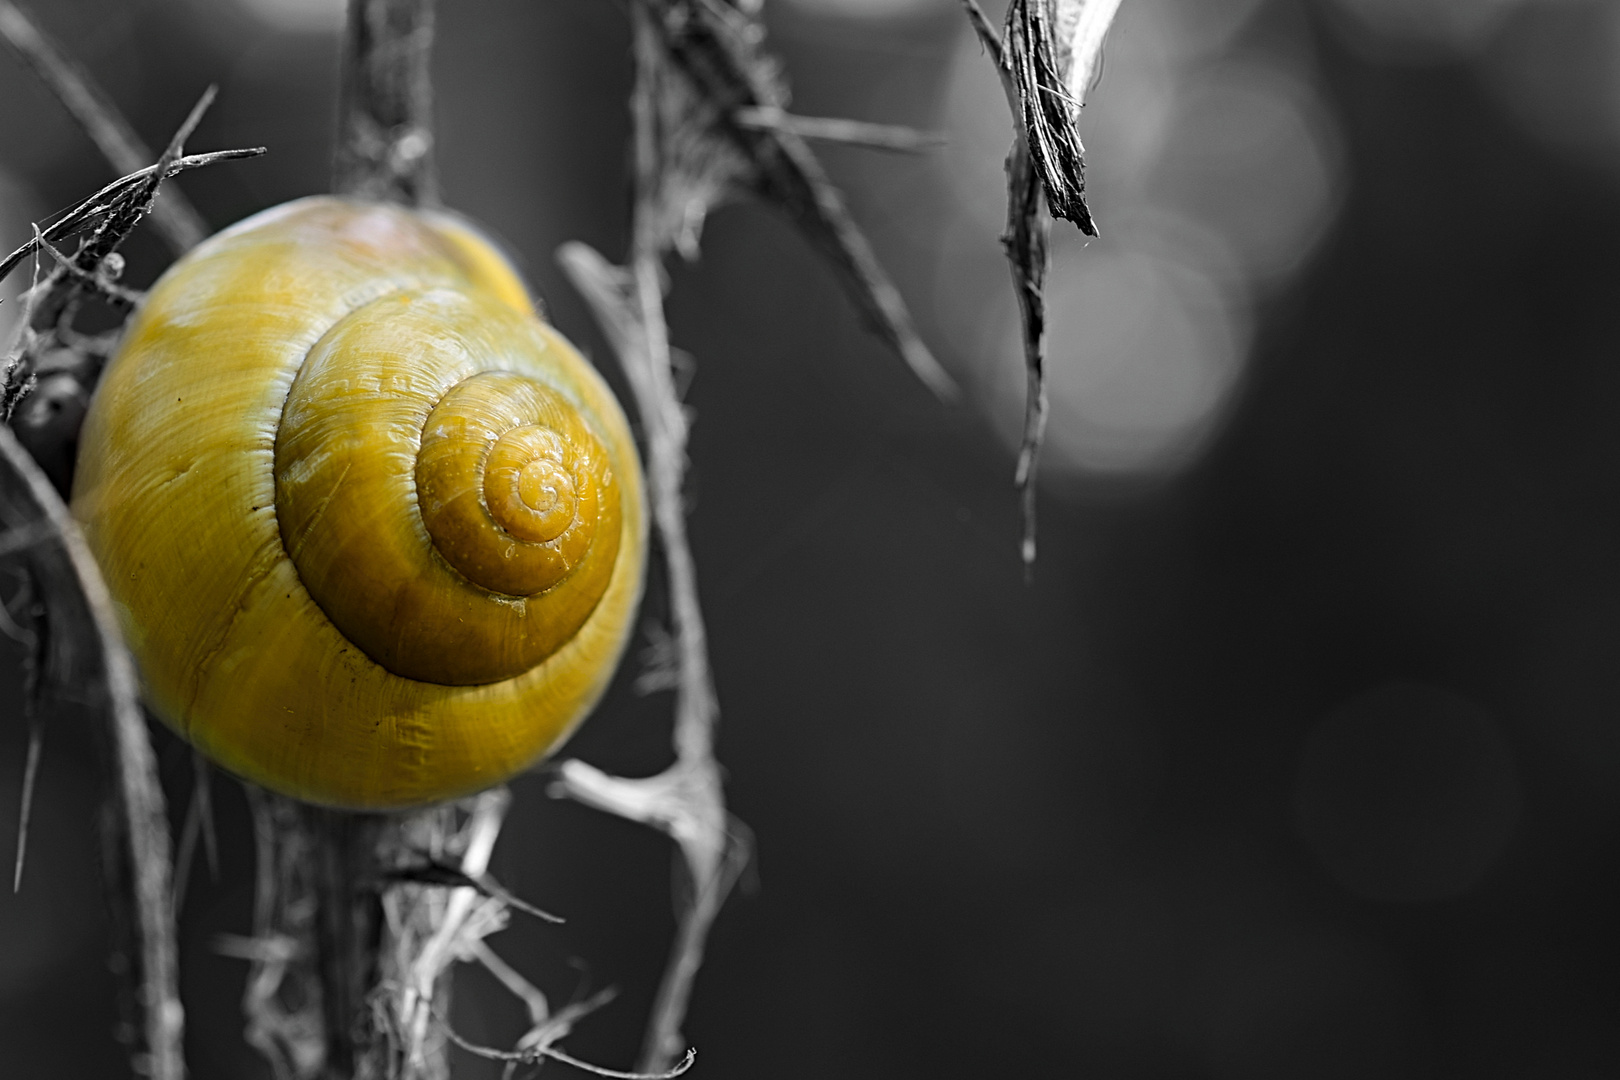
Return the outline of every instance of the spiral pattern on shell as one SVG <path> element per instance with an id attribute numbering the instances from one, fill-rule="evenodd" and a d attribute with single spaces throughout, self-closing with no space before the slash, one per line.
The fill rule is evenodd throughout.
<path id="1" fill-rule="evenodd" d="M 516 273 L 483 237 L 455 218 L 319 197 L 269 210 L 213 238 L 175 265 L 152 290 L 95 396 L 84 434 L 73 504 L 108 579 L 155 711 L 221 764 L 266 786 L 316 802 L 369 809 L 415 804 L 467 793 L 503 779 L 553 749 L 601 695 L 622 650 L 641 585 L 645 528 L 639 467 L 624 416 L 597 374 L 534 312 Z"/>

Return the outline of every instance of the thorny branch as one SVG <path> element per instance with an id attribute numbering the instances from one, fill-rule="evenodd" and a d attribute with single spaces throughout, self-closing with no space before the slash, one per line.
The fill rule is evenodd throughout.
<path id="1" fill-rule="evenodd" d="M 1045 377 L 1046 315 L 1044 292 L 1049 265 L 1051 214 L 1069 219 L 1087 236 L 1098 235 L 1084 196 L 1083 147 L 1076 125 L 1106 34 L 1121 0 L 1011 0 L 1000 36 L 975 0 L 962 0 L 969 21 L 995 66 L 1011 109 L 1016 135 L 1007 159 L 1008 219 L 1002 241 L 1010 265 L 1021 316 L 1027 377 L 1025 418 L 1015 477 L 1023 506 L 1024 532 L 1020 552 L 1028 574 L 1036 558 L 1036 476 L 1048 411 Z"/>

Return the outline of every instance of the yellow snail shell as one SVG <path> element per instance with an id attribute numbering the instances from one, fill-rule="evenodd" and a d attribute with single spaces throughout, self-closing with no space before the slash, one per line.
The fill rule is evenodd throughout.
<path id="1" fill-rule="evenodd" d="M 517 274 L 486 238 L 453 216 L 323 197 L 277 206 L 218 234 L 176 263 L 153 287 L 95 393 L 83 431 L 72 504 L 109 584 L 153 710 L 218 764 L 261 785 L 323 805 L 383 810 L 469 794 L 507 778 L 556 748 L 606 689 L 627 637 L 642 583 L 646 541 L 642 477 L 626 417 L 601 379 L 564 339 L 539 319 Z"/>

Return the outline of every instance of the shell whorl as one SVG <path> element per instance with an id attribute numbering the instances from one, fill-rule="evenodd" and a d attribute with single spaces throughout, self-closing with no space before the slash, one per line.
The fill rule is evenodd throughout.
<path id="1" fill-rule="evenodd" d="M 641 586 L 646 524 L 639 466 L 626 420 L 601 379 L 555 331 L 540 321 L 512 268 L 480 234 L 453 218 L 320 197 L 280 206 L 217 235 L 179 262 L 155 285 L 99 387 L 86 422 L 73 506 L 107 578 L 154 710 L 221 764 L 261 784 L 319 803 L 364 808 L 407 806 L 463 794 L 502 780 L 557 746 L 604 690 L 627 638 Z"/>
<path id="2" fill-rule="evenodd" d="M 275 444 L 276 507 L 283 542 L 311 596 L 346 638 L 386 669 L 406 678 L 452 686 L 491 683 L 521 674 L 554 653 L 583 626 L 609 583 L 620 539 L 619 491 L 609 458 L 565 389 L 511 369 L 514 354 L 548 347 L 535 322 L 477 295 L 443 288 L 392 292 L 355 309 L 327 330 L 304 359 L 287 397 Z"/>

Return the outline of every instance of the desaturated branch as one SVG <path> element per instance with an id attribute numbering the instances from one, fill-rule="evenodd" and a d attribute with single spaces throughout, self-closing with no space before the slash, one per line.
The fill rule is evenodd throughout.
<path id="1" fill-rule="evenodd" d="M 915 134 L 875 125 L 792 117 L 777 66 L 764 52 L 758 3 L 728 5 L 724 0 L 636 0 L 630 5 L 637 77 L 631 101 L 636 198 L 629 265 L 617 268 L 585 245 L 567 244 L 558 254 L 564 268 L 591 306 L 626 371 L 646 433 L 653 515 L 668 569 L 673 625 L 669 680 L 661 671 L 654 680 L 674 687 L 676 763 L 659 776 L 635 780 L 609 776 L 580 761 L 567 761 L 558 768 L 558 791 L 608 811 L 662 828 L 680 844 L 691 888 L 681 907 L 672 955 L 651 1016 L 640 1065 L 649 1072 L 668 1068 L 685 1046 L 680 1031 L 709 927 L 749 855 L 748 832 L 726 814 L 713 741 L 719 711 L 711 676 L 694 562 L 686 534 L 683 495 L 689 417 L 681 399 L 663 306 L 663 259 L 673 250 L 691 258 L 706 215 L 735 189 L 749 189 L 786 210 L 809 240 L 829 257 L 861 309 L 929 387 L 944 398 L 955 395 L 955 385 L 918 338 L 903 302 L 803 139 L 822 136 L 912 150 L 925 141 Z"/>
<path id="2" fill-rule="evenodd" d="M 177 922 L 187 894 L 191 870 L 199 841 L 202 845 L 211 878 L 218 879 L 218 855 L 212 807 L 211 780 L 211 769 L 204 757 L 194 750 L 192 754 L 193 772 L 193 786 L 184 821 L 175 863 L 174 907 Z"/>
<path id="3" fill-rule="evenodd" d="M 746 860 L 746 848 L 738 844 L 725 811 L 719 768 L 712 755 L 712 732 L 719 711 L 707 663 L 706 641 L 696 589 L 695 568 L 685 534 L 680 478 L 684 474 L 686 418 L 669 382 L 668 361 L 661 375 L 650 361 L 657 342 L 668 348 L 659 292 L 653 317 L 645 321 L 628 275 L 582 244 L 569 244 L 559 254 L 563 266 L 602 322 L 629 377 L 647 433 L 648 479 L 654 514 L 669 570 L 673 617 L 678 644 L 675 737 L 677 760 L 666 772 L 643 780 L 612 777 L 578 759 L 558 765 L 556 791 L 609 812 L 658 827 L 676 839 L 692 882 L 692 898 L 678 914 L 677 940 L 649 1022 L 639 1067 L 651 1072 L 662 1071 L 685 1047 L 679 1030 L 707 931 L 736 874 L 728 871 L 728 853 Z M 644 260 L 652 278 L 656 289 L 657 262 Z"/>
<path id="4" fill-rule="evenodd" d="M 55 94 L 118 172 L 135 173 L 153 160 L 153 155 L 126 120 L 82 69 L 19 7 L 9 0 L 0 0 L 0 36 L 31 66 L 44 84 Z M 172 187 L 160 193 L 152 210 L 152 221 L 177 256 L 199 243 L 208 233 L 205 223 L 181 192 Z"/>
<path id="5" fill-rule="evenodd" d="M 29 579 L 38 584 L 43 604 L 36 630 L 45 637 L 47 679 L 55 687 L 94 687 L 108 716 L 109 756 L 114 768 L 114 792 L 106 814 L 109 879 L 114 889 L 114 920 L 127 930 L 128 945 L 118 957 L 130 976 L 134 1070 L 154 1080 L 183 1080 L 183 1014 L 178 993 L 177 951 L 171 913 L 171 857 L 166 812 L 155 759 L 139 704 L 133 665 L 118 635 L 111 600 L 88 548 L 54 487 L 9 430 L 0 425 L 0 525 L 7 530 L 46 527 L 34 544 L 18 554 L 27 559 Z"/>
<path id="6" fill-rule="evenodd" d="M 549 1059 L 563 1063 L 590 1074 L 617 1080 L 672 1080 L 688 1071 L 696 1061 L 696 1051 L 689 1048 L 679 1063 L 667 1070 L 656 1072 L 637 1072 L 613 1070 L 581 1061 L 551 1046 L 545 1046 L 519 1051 L 503 1051 L 473 1043 L 450 1031 L 449 1036 L 456 1045 L 477 1056 L 490 1060 L 507 1062 L 509 1066 L 520 1064 L 540 1064 Z"/>
<path id="7" fill-rule="evenodd" d="M 663 299 L 662 259 L 668 250 L 694 244 L 704 216 L 746 166 L 732 147 L 712 137 L 715 112 L 677 81 L 656 28 L 657 13 L 639 1 L 631 6 L 636 78 L 631 100 L 635 202 L 629 268 L 614 267 L 586 245 L 568 244 L 558 253 L 563 267 L 592 308 L 626 371 L 646 433 L 649 493 L 668 573 L 675 647 L 675 763 L 661 775 L 640 779 L 616 778 L 574 759 L 559 766 L 557 790 L 589 805 L 658 827 L 676 839 L 690 882 L 690 893 L 678 910 L 676 940 L 650 1016 L 638 1067 L 647 1072 L 664 1072 L 686 1047 L 680 1030 L 709 928 L 734 879 L 726 853 L 740 851 L 726 813 L 719 767 L 713 756 L 713 734 L 718 715 L 693 559 L 686 533 L 683 491 L 689 416 L 677 393 Z"/>
<path id="8" fill-rule="evenodd" d="M 251 962 L 243 998 L 247 1042 L 268 1059 L 275 1080 L 297 1080 L 319 1076 L 325 1060 L 323 996 L 314 947 L 315 867 L 309 832 L 302 828 L 299 806 L 290 800 L 273 798 L 253 785 L 244 785 L 254 827 L 257 862 L 252 938 L 224 937 L 215 942 L 216 951 Z"/>
<path id="9" fill-rule="evenodd" d="M 21 693 L 24 716 L 28 727 L 28 740 L 20 802 L 13 877 L 13 893 L 20 892 L 26 857 L 34 790 L 43 743 L 42 704 L 40 697 L 47 639 L 41 625 L 46 610 L 36 599 L 37 590 L 31 567 L 20 567 L 20 583 L 15 597 L 9 602 L 0 601 L 0 611 L 4 616 L 4 633 L 26 649 L 22 665 Z M 49 539 L 49 532 L 36 527 L 11 528 L 0 542 L 0 559 Z M 10 604 L 18 606 L 17 617 L 12 614 Z"/>
<path id="10" fill-rule="evenodd" d="M 251 962 L 244 998 L 248 1041 L 266 1057 L 277 1080 L 445 1080 L 449 1077 L 448 1036 L 439 1018 L 449 1013 L 449 969 L 458 961 L 490 962 L 486 937 L 505 927 L 510 909 L 536 911 L 512 897 L 488 875 L 488 863 L 510 799 L 502 787 L 457 804 L 396 815 L 359 814 L 313 807 L 248 786 L 259 856 L 253 937 L 220 939 L 218 950 Z M 442 869 L 423 874 L 423 865 Z"/>
<path id="11" fill-rule="evenodd" d="M 995 66 L 1013 116 L 1015 139 L 1006 161 L 1008 213 L 1002 243 L 1009 262 L 1020 310 L 1026 371 L 1026 408 L 1015 476 L 1024 514 L 1021 556 L 1028 576 L 1036 558 L 1036 498 L 1038 465 L 1047 420 L 1045 283 L 1050 264 L 1049 243 L 1052 213 L 1072 221 L 1086 236 L 1098 235 L 1084 196 L 1083 148 L 1076 123 L 1119 0 L 1010 0 L 1000 36 L 975 0 L 961 0 L 969 21 Z"/>

